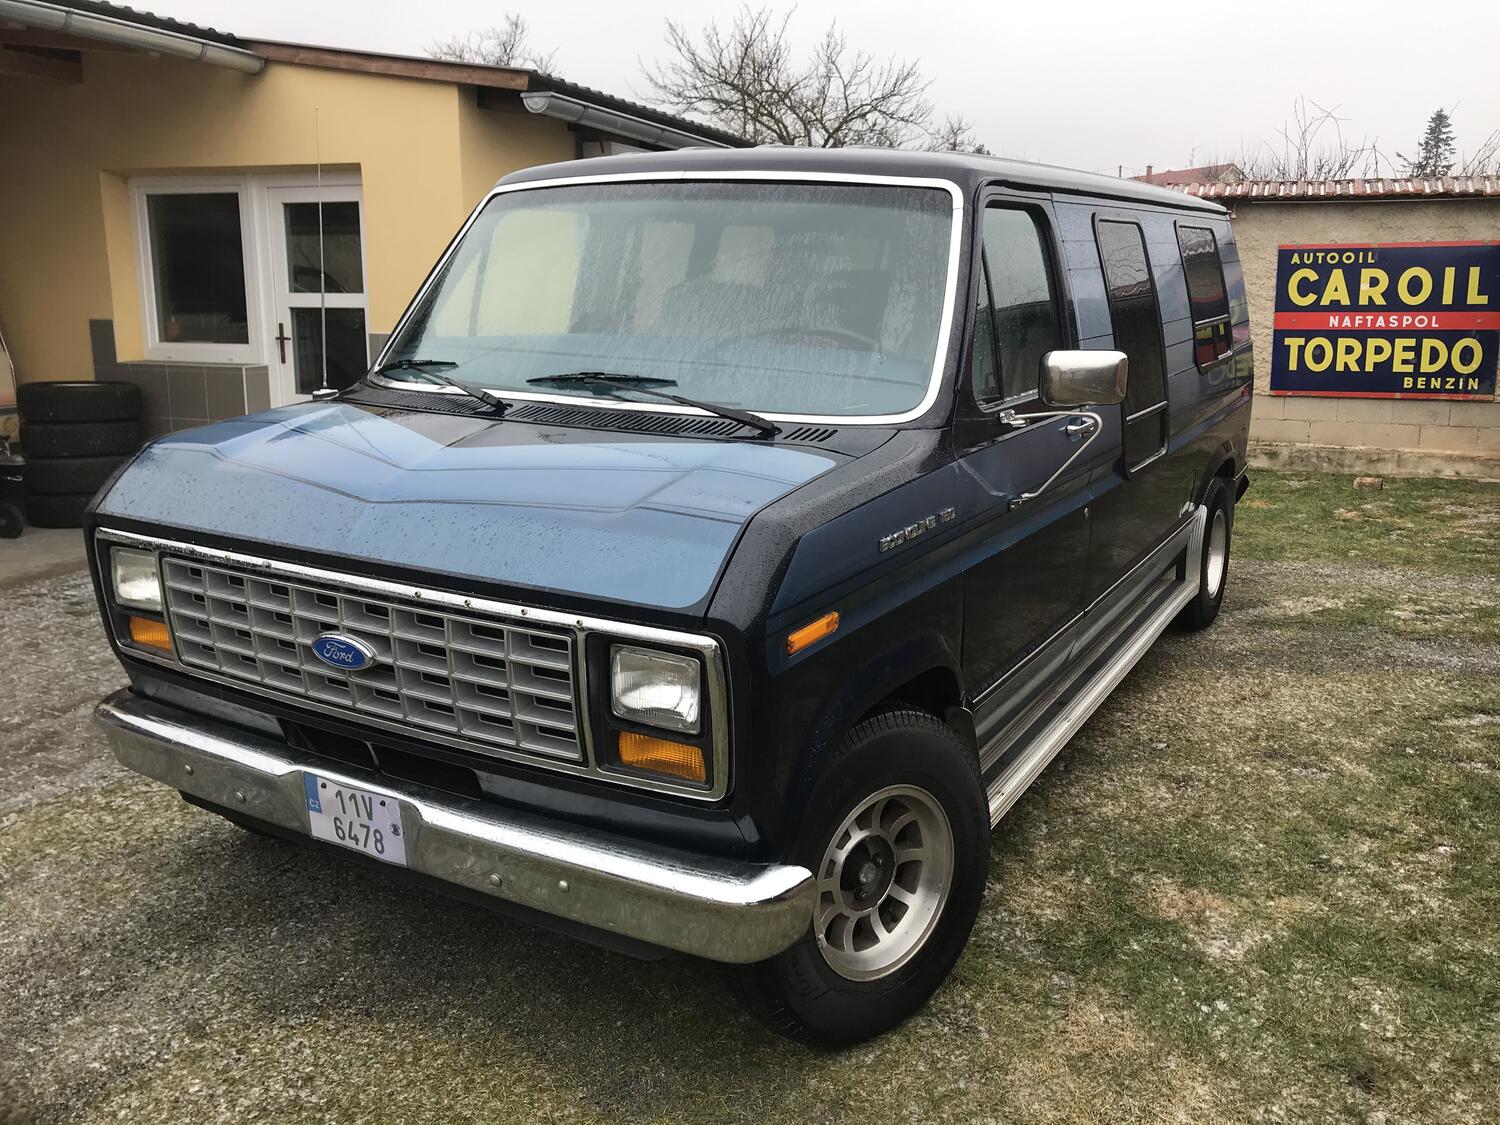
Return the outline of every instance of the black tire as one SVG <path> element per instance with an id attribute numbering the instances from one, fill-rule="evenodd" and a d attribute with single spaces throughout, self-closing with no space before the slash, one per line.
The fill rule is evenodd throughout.
<path id="1" fill-rule="evenodd" d="M 82 526 L 86 507 L 94 495 L 90 493 L 51 495 L 28 495 L 25 502 L 26 521 L 34 526 L 44 528 L 76 528 Z"/>
<path id="2" fill-rule="evenodd" d="M 137 421 L 141 415 L 142 400 L 139 386 L 131 382 L 111 381 L 80 382 L 60 381 L 26 383 L 17 387 L 17 402 L 23 423 Z"/>
<path id="3" fill-rule="evenodd" d="M 25 424 L 22 430 L 23 445 L 28 457 L 49 458 L 73 458 L 119 456 L 134 452 L 140 443 L 138 421 L 107 421 L 103 422 L 58 422 Z"/>
<path id="4" fill-rule="evenodd" d="M 911 787 L 935 799 L 951 829 L 953 866 L 946 893 L 924 937 L 903 962 L 876 979 L 856 980 L 834 969 L 823 953 L 810 921 L 808 932 L 796 945 L 767 961 L 735 968 L 736 985 L 750 1010 L 771 1030 L 793 1039 L 823 1047 L 841 1047 L 869 1039 L 899 1024 L 924 1004 L 946 978 L 966 943 L 982 901 L 988 867 L 990 831 L 987 801 L 974 756 L 946 725 L 925 711 L 899 710 L 880 714 L 853 727 L 830 760 L 809 802 L 794 858 L 817 874 L 832 838 L 866 799 L 892 787 Z M 900 860 L 891 860 L 891 875 L 895 877 Z"/>
<path id="5" fill-rule="evenodd" d="M 101 457 L 51 458 L 31 458 L 24 467 L 27 493 L 48 495 L 97 492 L 126 458 L 118 456 Z"/>
<path id="6" fill-rule="evenodd" d="M 1199 562 L 1200 569 L 1198 594 L 1183 609 L 1174 620 L 1174 627 L 1188 631 L 1198 631 L 1206 628 L 1214 622 L 1220 612 L 1228 582 L 1234 511 L 1233 496 L 1225 478 L 1216 476 L 1209 483 L 1203 502 L 1207 510 L 1203 548 Z M 1222 565 L 1217 561 L 1214 546 L 1222 533 Z"/>
<path id="7" fill-rule="evenodd" d="M 21 536 L 24 526 L 22 510 L 18 505 L 10 503 L 0 503 L 0 538 L 15 538 Z"/>

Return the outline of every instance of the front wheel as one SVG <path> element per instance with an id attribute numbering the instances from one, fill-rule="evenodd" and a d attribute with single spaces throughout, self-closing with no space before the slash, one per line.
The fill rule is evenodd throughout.
<path id="1" fill-rule="evenodd" d="M 966 943 L 982 899 L 990 850 L 988 808 L 973 756 L 944 723 L 922 711 L 904 710 L 883 713 L 856 726 L 842 742 L 810 799 L 797 858 L 813 872 L 819 891 L 807 934 L 797 944 L 770 960 L 738 969 L 740 989 L 752 1011 L 774 1032 L 821 1046 L 843 1046 L 871 1038 L 903 1021 L 927 1000 L 947 976 Z"/>

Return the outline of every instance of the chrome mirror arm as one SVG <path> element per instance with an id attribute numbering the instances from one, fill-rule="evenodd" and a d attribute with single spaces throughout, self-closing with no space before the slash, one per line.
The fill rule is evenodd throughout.
<path id="1" fill-rule="evenodd" d="M 999 416 L 1000 423 L 1012 426 L 1023 425 L 1032 421 L 1068 417 L 1078 417 L 1086 419 L 1091 423 L 1091 430 L 1080 446 L 1036 489 L 1022 493 L 1010 499 L 1007 510 L 1011 510 L 1040 496 L 1081 456 L 1102 431 L 1102 416 L 1094 410 L 1075 409 L 1021 414 L 1009 409 Z"/>

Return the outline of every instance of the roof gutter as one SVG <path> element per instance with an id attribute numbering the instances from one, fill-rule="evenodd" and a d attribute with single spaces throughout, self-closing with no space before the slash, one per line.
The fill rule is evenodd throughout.
<path id="1" fill-rule="evenodd" d="M 728 144 L 682 130 L 659 124 L 631 115 L 603 108 L 574 97 L 550 91 L 531 91 L 520 94 L 527 111 L 607 133 L 671 149 L 703 147 L 708 148 L 730 148 Z M 6 1 L 0 0 L 0 11 Z"/>
<path id="2" fill-rule="evenodd" d="M 250 51 L 211 42 L 167 30 L 146 27 L 122 19 L 82 12 L 42 0 L 0 0 L 0 20 L 12 21 L 33 29 L 62 32 L 121 46 L 192 61 L 198 61 L 251 74 L 259 73 L 267 63 L 263 57 Z"/>

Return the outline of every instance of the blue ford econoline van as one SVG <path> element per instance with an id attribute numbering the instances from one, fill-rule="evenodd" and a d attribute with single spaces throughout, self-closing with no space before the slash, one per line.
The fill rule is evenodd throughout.
<path id="1" fill-rule="evenodd" d="M 334 396 L 169 436 L 146 447 L 95 501 L 88 530 L 99 602 L 131 684 L 97 712 L 120 761 L 245 827 L 295 838 L 641 957 L 679 951 L 730 963 L 751 1006 L 776 1030 L 817 1043 L 849 1043 L 880 1032 L 922 1005 L 961 955 L 985 886 L 991 829 L 1167 626 L 1207 627 L 1224 598 L 1235 502 L 1243 492 L 1252 377 L 1244 283 L 1227 213 L 1216 205 L 1137 183 L 993 158 L 880 151 L 766 149 L 619 156 L 527 170 L 501 181 L 446 250 L 369 373 Z"/>

